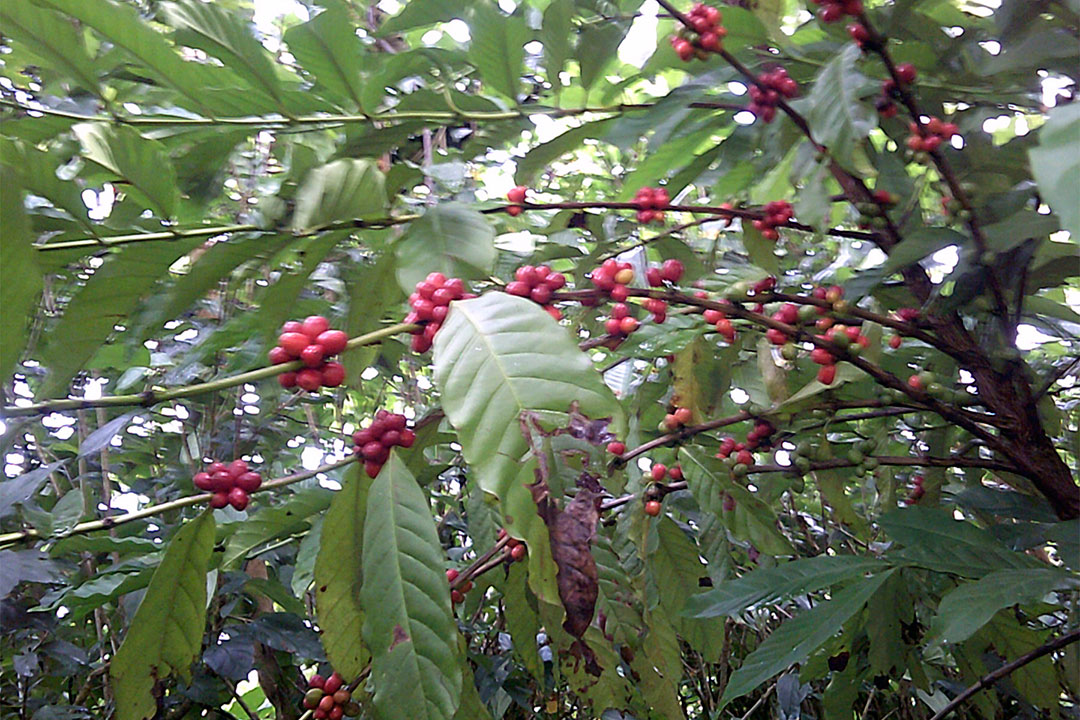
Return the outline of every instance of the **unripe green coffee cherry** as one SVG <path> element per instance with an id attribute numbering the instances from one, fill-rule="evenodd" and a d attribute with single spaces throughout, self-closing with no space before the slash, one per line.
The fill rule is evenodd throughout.
<path id="1" fill-rule="evenodd" d="M 736 463 L 732 468 L 731 472 L 734 476 L 739 477 L 743 477 L 747 475 L 749 469 L 747 465 L 740 463 Z"/>
<path id="2" fill-rule="evenodd" d="M 929 371 L 921 371 L 917 376 L 923 388 L 927 387 L 931 384 L 936 382 L 937 379 L 935 374 Z"/>
<path id="3" fill-rule="evenodd" d="M 796 476 L 792 481 L 791 490 L 796 493 L 802 493 L 805 489 L 805 479 L 801 476 Z"/>
<path id="4" fill-rule="evenodd" d="M 786 343 L 781 348 L 781 356 L 789 362 L 794 361 L 798 358 L 798 347 L 793 343 Z"/>
<path id="5" fill-rule="evenodd" d="M 849 461 L 857 465 L 862 463 L 865 459 L 864 453 L 857 449 L 852 449 L 847 453 L 847 457 Z"/>
<path id="6" fill-rule="evenodd" d="M 817 306 L 811 305 L 804 305 L 800 307 L 798 312 L 799 318 L 802 322 L 808 322 L 814 320 L 818 317 Z"/>
<path id="7" fill-rule="evenodd" d="M 873 457 L 868 457 L 863 461 L 863 466 L 869 470 L 873 470 L 879 467 L 879 462 L 877 458 Z"/>
<path id="8" fill-rule="evenodd" d="M 927 393 L 933 398 L 940 400 L 944 400 L 948 390 L 939 383 L 934 382 L 926 386 Z"/>
<path id="9" fill-rule="evenodd" d="M 793 463 L 796 468 L 803 472 L 808 472 L 811 468 L 812 464 L 810 458 L 801 455 L 794 457 Z"/>
<path id="10" fill-rule="evenodd" d="M 736 459 L 732 456 L 728 456 L 727 458 L 723 458 L 721 463 L 730 470 L 733 469 L 736 464 Z"/>
<path id="11" fill-rule="evenodd" d="M 851 343 L 850 339 L 845 332 L 838 332 L 833 335 L 831 341 L 836 345 L 842 348 L 847 348 Z"/>
<path id="12" fill-rule="evenodd" d="M 812 454 L 814 449 L 813 444 L 809 441 L 804 440 L 798 443 L 795 451 L 798 456 L 808 457 Z"/>

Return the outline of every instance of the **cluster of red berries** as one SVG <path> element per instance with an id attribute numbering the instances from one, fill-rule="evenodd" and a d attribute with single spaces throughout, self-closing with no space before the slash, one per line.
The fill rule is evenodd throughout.
<path id="1" fill-rule="evenodd" d="M 825 334 L 819 338 L 833 343 L 852 355 L 857 355 L 870 344 L 867 336 L 862 334 L 860 326 L 847 326 L 840 324 L 830 326 Z M 830 385 L 835 380 L 837 357 L 825 348 L 816 347 L 809 353 L 812 361 L 822 366 L 818 371 L 817 380 L 823 384 Z"/>
<path id="2" fill-rule="evenodd" d="M 723 337 L 728 344 L 732 344 L 736 337 L 735 328 L 723 311 L 712 309 L 706 309 L 703 313 L 704 318 L 707 323 L 714 326 L 715 331 Z"/>
<path id="3" fill-rule="evenodd" d="M 593 270 L 589 275 L 590 279 L 594 286 L 606 294 L 613 300 L 620 303 L 625 301 L 630 296 L 626 286 L 634 279 L 634 272 L 630 263 L 617 261 L 613 259 L 608 259 L 603 262 L 599 268 Z"/>
<path id="4" fill-rule="evenodd" d="M 507 198 L 512 205 L 507 207 L 507 212 L 510 216 L 515 217 L 521 214 L 524 209 L 521 204 L 525 201 L 528 188 L 524 186 L 516 186 L 507 192 Z"/>
<path id="5" fill-rule="evenodd" d="M 845 15 L 858 16 L 863 13 L 863 5 L 861 0 L 811 0 L 816 4 L 821 6 L 818 16 L 822 22 L 831 23 L 841 20 Z"/>
<path id="6" fill-rule="evenodd" d="M 672 412 L 667 414 L 662 422 L 663 428 L 669 432 L 674 432 L 691 423 L 693 419 L 693 414 L 690 408 L 684 407 L 677 407 Z"/>
<path id="7" fill-rule="evenodd" d="M 300 359 L 306 367 L 296 372 L 286 372 L 278 375 L 279 384 L 285 388 L 299 387 L 312 393 L 322 387 L 337 387 L 345 380 L 344 366 L 336 362 L 328 362 L 327 358 L 337 355 L 346 348 L 348 337 L 344 331 L 330 329 L 328 320 L 322 316 L 309 316 L 303 322 L 291 321 L 284 324 L 276 346 L 268 352 L 269 360 L 276 365 Z"/>
<path id="8" fill-rule="evenodd" d="M 465 594 L 473 588 L 473 582 L 467 579 L 460 587 L 451 589 L 451 600 L 453 604 L 461 604 L 465 598 Z M 452 586 L 456 583 L 460 574 L 457 569 L 451 568 L 446 570 L 446 575 L 448 583 Z"/>
<path id="9" fill-rule="evenodd" d="M 779 233 L 775 228 L 783 225 L 791 220 L 793 216 L 793 206 L 787 201 L 779 200 L 766 203 L 763 209 L 764 214 L 762 218 L 753 220 L 753 227 L 759 231 L 768 240 L 775 241 L 779 239 Z"/>
<path id="10" fill-rule="evenodd" d="M 671 38 L 672 47 L 681 60 L 688 61 L 696 57 L 704 60 L 709 52 L 720 52 L 723 39 L 727 34 L 727 30 L 721 25 L 722 14 L 717 8 L 700 3 L 696 3 L 687 15 L 691 27 L 682 27 L 677 35 Z"/>
<path id="11" fill-rule="evenodd" d="M 800 320 L 800 316 L 799 307 L 792 303 L 784 303 L 779 309 L 771 315 L 771 319 L 790 325 L 797 325 Z M 784 331 L 776 328 L 769 328 L 766 332 L 766 338 L 774 345 L 781 346 L 786 344 L 790 339 Z"/>
<path id="12" fill-rule="evenodd" d="M 886 119 L 896 116 L 898 112 L 898 107 L 894 101 L 901 97 L 896 81 L 890 78 L 883 82 L 881 94 L 875 102 L 875 106 L 879 114 Z M 910 63 L 903 63 L 896 66 L 896 75 L 903 83 L 909 85 L 915 81 L 917 74 L 915 66 Z"/>
<path id="13" fill-rule="evenodd" d="M 352 436 L 355 453 L 363 458 L 367 475 L 372 478 L 376 477 L 389 456 L 390 450 L 394 447 L 410 448 L 415 441 L 415 432 L 407 427 L 407 421 L 404 415 L 392 413 L 380 409 L 369 426 L 355 432 Z"/>
<path id="14" fill-rule="evenodd" d="M 776 107 L 781 97 L 786 98 L 794 98 L 798 93 L 798 86 L 795 80 L 790 78 L 785 68 L 778 68 L 772 71 L 759 74 L 756 79 L 755 84 L 751 85 L 748 90 L 751 100 L 748 110 L 768 124 L 774 119 L 776 112 Z"/>
<path id="15" fill-rule="evenodd" d="M 665 489 L 660 485 L 667 477 L 676 482 L 684 480 L 684 476 L 680 465 L 669 468 L 660 463 L 654 463 L 650 468 L 650 477 L 654 484 L 647 489 L 644 496 L 644 511 L 647 516 L 655 517 L 660 514 L 662 506 L 662 499 Z"/>
<path id="16" fill-rule="evenodd" d="M 434 337 L 448 313 L 448 306 L 452 301 L 470 297 L 467 293 L 463 281 L 457 278 L 448 278 L 441 272 L 431 272 L 426 279 L 416 284 L 415 290 L 409 297 L 408 301 L 412 310 L 403 321 L 407 323 L 424 323 L 423 326 L 413 331 L 411 346 L 414 352 L 423 353 L 431 348 Z"/>
<path id="17" fill-rule="evenodd" d="M 518 562 L 523 561 L 527 554 L 527 548 L 525 542 L 511 537 L 507 539 L 507 543 L 505 547 L 507 551 L 506 558 L 508 562 Z M 505 528 L 500 528 L 498 535 L 498 540 L 501 541 L 508 536 Z"/>
<path id="18" fill-rule="evenodd" d="M 747 434 L 744 442 L 739 442 L 729 436 L 722 439 L 716 457 L 720 459 L 725 459 L 735 454 L 736 462 L 749 466 L 754 464 L 754 458 L 752 451 L 762 447 L 768 447 L 771 443 L 771 437 L 775 434 L 776 430 L 774 426 L 766 420 L 758 419 L 751 430 Z"/>
<path id="19" fill-rule="evenodd" d="M 646 281 L 652 287 L 660 287 L 667 283 L 674 285 L 678 283 L 682 277 L 685 271 L 685 267 L 682 262 L 677 259 L 669 259 L 664 261 L 660 267 L 649 267 L 646 271 Z"/>
<path id="20" fill-rule="evenodd" d="M 312 719 L 317 720 L 339 720 L 345 716 L 351 717 L 359 715 L 362 709 L 359 704 L 352 701 L 351 693 L 345 686 L 343 679 L 339 673 L 333 672 L 327 679 L 317 674 L 313 675 L 308 682 L 309 689 L 305 694 L 302 705 L 306 709 L 312 711 Z"/>
<path id="21" fill-rule="evenodd" d="M 261 487 L 262 479 L 261 474 L 250 471 L 247 463 L 241 459 L 237 459 L 227 465 L 221 462 L 212 462 L 206 466 L 205 470 L 196 474 L 193 478 L 194 485 L 201 490 L 214 492 L 209 504 L 212 508 L 220 509 L 228 505 L 239 511 L 245 509 L 249 503 L 249 494 Z"/>
<path id="22" fill-rule="evenodd" d="M 551 304 L 553 293 L 566 285 L 566 277 L 561 273 L 553 273 L 549 267 L 544 265 L 536 266 L 526 265 L 517 269 L 515 273 L 515 280 L 508 283 L 505 289 L 508 294 L 530 299 L 543 307 L 545 311 L 557 321 L 563 317 L 561 312 Z"/>
<path id="23" fill-rule="evenodd" d="M 958 128 L 956 124 L 942 121 L 933 116 L 927 123 L 923 124 L 912 122 L 909 126 L 910 134 L 906 141 L 907 146 L 911 151 L 933 152 L 945 141 L 957 134 Z"/>
<path id="24" fill-rule="evenodd" d="M 925 495 L 924 480 L 923 476 L 919 475 L 915 475 L 912 480 L 913 484 L 913 488 L 908 496 L 905 500 L 905 504 L 910 505 L 917 504 L 920 499 Z"/>
<path id="25" fill-rule="evenodd" d="M 873 39 L 869 30 L 866 26 L 860 23 L 854 23 L 847 25 L 846 29 L 848 33 L 860 49 L 865 50 L 872 47 Z"/>
<path id="26" fill-rule="evenodd" d="M 613 305 L 610 316 L 605 322 L 605 331 L 610 335 L 618 337 L 625 337 L 637 330 L 640 324 L 638 320 L 630 315 L 630 306 L 625 303 L 620 302 Z"/>
<path id="27" fill-rule="evenodd" d="M 644 224 L 652 223 L 663 224 L 665 215 L 663 210 L 670 205 L 670 196 L 665 188 L 654 188 L 645 186 L 639 189 L 636 193 L 632 202 L 638 208 L 636 216 L 638 222 Z"/>

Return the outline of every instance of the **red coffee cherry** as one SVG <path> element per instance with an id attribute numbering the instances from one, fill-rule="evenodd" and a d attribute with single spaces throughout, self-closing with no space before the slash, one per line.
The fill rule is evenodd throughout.
<path id="1" fill-rule="evenodd" d="M 512 548 L 511 553 L 511 557 L 513 561 L 521 561 L 526 555 L 526 546 L 522 544 L 518 544 Z"/>
<path id="2" fill-rule="evenodd" d="M 526 197 L 527 191 L 528 190 L 526 186 L 516 186 L 507 192 L 507 199 L 512 203 L 520 204 L 524 202 Z"/>
<path id="3" fill-rule="evenodd" d="M 259 473 L 249 471 L 242 474 L 236 478 L 236 487 L 237 487 L 248 493 L 255 492 L 261 485 L 262 479 Z"/>
<path id="4" fill-rule="evenodd" d="M 212 481 L 209 473 L 203 472 L 199 472 L 194 475 L 193 480 L 194 485 L 199 489 L 206 491 L 212 490 L 214 485 Z"/>
<path id="5" fill-rule="evenodd" d="M 249 496 L 241 487 L 233 487 L 228 494 L 228 502 L 235 509 L 239 511 L 245 509 L 249 502 Z"/>
<path id="6" fill-rule="evenodd" d="M 297 372 L 286 372 L 278 375 L 278 381 L 280 386 L 287 389 L 295 387 L 297 384 Z"/>
<path id="7" fill-rule="evenodd" d="M 661 482 L 667 474 L 667 469 L 665 465 L 657 463 L 650 468 L 650 472 L 653 482 Z"/>
<path id="8" fill-rule="evenodd" d="M 229 495 L 225 492 L 215 492 L 210 501 L 210 506 L 215 509 L 221 509 L 229 504 Z"/>
<path id="9" fill-rule="evenodd" d="M 310 344 L 310 339 L 304 333 L 294 333 L 290 332 L 281 334 L 278 339 L 278 347 L 282 348 L 288 354 L 290 358 L 299 358 L 304 349 Z"/>
<path id="10" fill-rule="evenodd" d="M 321 372 L 315 369 L 309 367 L 299 371 L 296 375 L 296 382 L 299 387 L 310 392 L 318 391 L 321 386 L 322 378 Z"/>
<path id="11" fill-rule="evenodd" d="M 623 442 L 614 441 L 607 444 L 606 448 L 607 452 L 617 456 L 623 455 L 626 451 L 626 446 Z"/>
<path id="12" fill-rule="evenodd" d="M 315 688 L 322 689 L 325 683 L 325 679 L 320 675 L 316 673 L 309 679 L 308 684 L 310 688 Z"/>
<path id="13" fill-rule="evenodd" d="M 516 217 L 522 214 L 524 208 L 519 205 L 511 205 L 506 208 L 506 213 L 512 217 Z"/>
<path id="14" fill-rule="evenodd" d="M 661 511 L 661 502 L 656 500 L 650 500 L 644 503 L 644 511 L 647 516 L 655 517 L 659 515 Z"/>
<path id="15" fill-rule="evenodd" d="M 459 576 L 459 570 L 452 568 L 446 570 L 447 581 L 452 584 L 456 581 Z"/>
<path id="16" fill-rule="evenodd" d="M 343 686 L 344 682 L 342 677 L 339 673 L 335 671 L 326 679 L 323 689 L 328 695 L 331 695 L 339 690 Z"/>
<path id="17" fill-rule="evenodd" d="M 287 350 L 279 345 L 271 349 L 268 354 L 271 364 L 276 365 L 285 363 L 291 361 L 293 358 Z"/>
<path id="18" fill-rule="evenodd" d="M 900 80 L 905 83 L 910 84 L 914 82 L 917 76 L 917 71 L 914 65 L 910 63 L 903 63 L 896 66 L 896 73 Z"/>
<path id="19" fill-rule="evenodd" d="M 324 356 L 323 346 L 316 344 L 306 346 L 301 353 L 300 358 L 307 368 L 317 368 L 322 365 Z"/>
<path id="20" fill-rule="evenodd" d="M 685 267 L 682 262 L 677 259 L 667 259 L 662 265 L 660 271 L 663 279 L 673 284 L 678 283 L 685 271 Z"/>
<path id="21" fill-rule="evenodd" d="M 328 330 L 317 336 L 316 343 L 321 346 L 326 356 L 332 356 L 340 353 L 346 348 L 348 337 L 344 331 L 338 330 Z"/>
<path id="22" fill-rule="evenodd" d="M 337 387 L 341 385 L 345 378 L 345 369 L 342 364 L 335 362 L 328 362 L 323 365 L 321 372 L 321 384 L 325 387 Z"/>
<path id="23" fill-rule="evenodd" d="M 329 322 L 325 317 L 314 315 L 306 318 L 302 324 L 302 331 L 311 341 L 315 341 L 321 334 L 329 329 Z"/>

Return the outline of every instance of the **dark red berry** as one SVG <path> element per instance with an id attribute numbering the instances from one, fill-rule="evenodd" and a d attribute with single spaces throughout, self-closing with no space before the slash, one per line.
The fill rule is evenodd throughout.
<path id="1" fill-rule="evenodd" d="M 321 334 L 329 329 L 329 322 L 325 317 L 314 315 L 306 318 L 302 324 L 302 331 L 311 341 L 315 341 Z"/>
<path id="2" fill-rule="evenodd" d="M 343 331 L 339 330 L 328 330 L 317 336 L 316 343 L 322 346 L 325 356 L 333 356 L 345 350 L 347 344 L 348 338 L 347 334 Z"/>

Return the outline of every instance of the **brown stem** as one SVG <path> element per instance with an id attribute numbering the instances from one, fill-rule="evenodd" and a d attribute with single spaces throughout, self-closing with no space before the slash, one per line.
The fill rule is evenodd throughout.
<path id="1" fill-rule="evenodd" d="M 984 676 L 961 693 L 933 716 L 930 720 L 942 720 L 963 703 L 982 689 L 988 687 L 1022 667 L 1044 656 L 1054 652 L 1080 639 L 1080 627 L 1066 633 L 1000 667 L 996 670 Z"/>

